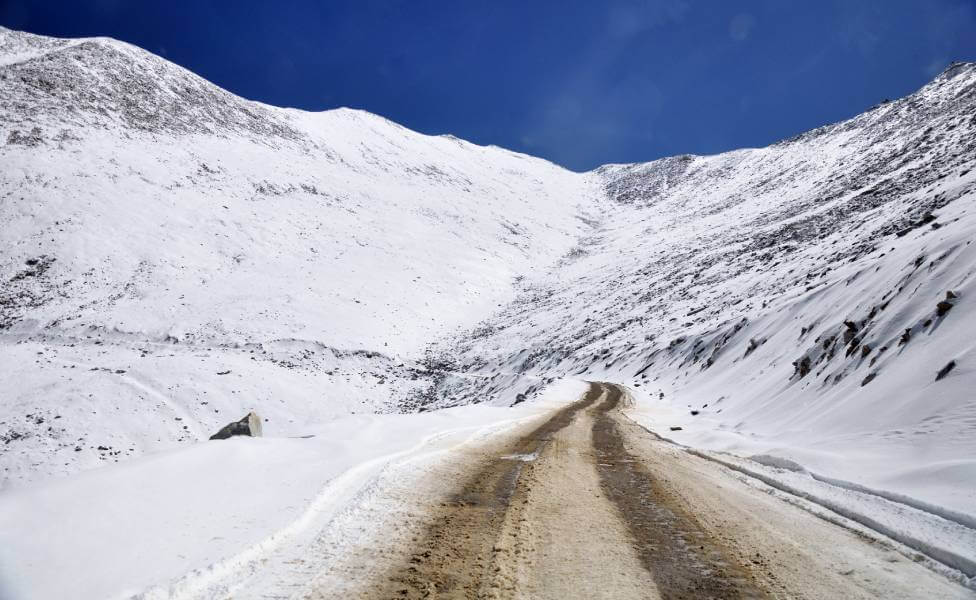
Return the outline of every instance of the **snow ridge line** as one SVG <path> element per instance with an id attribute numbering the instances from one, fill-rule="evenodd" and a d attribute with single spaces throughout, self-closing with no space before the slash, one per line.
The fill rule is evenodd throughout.
<path id="1" fill-rule="evenodd" d="M 67 42 L 56 47 L 46 48 L 36 52 L 22 52 L 18 54 L 11 54 L 4 58 L 0 58 L 0 68 L 22 64 L 34 60 L 42 59 L 51 54 L 61 52 L 96 38 L 77 38 L 79 39 L 65 40 Z M 14 33 L 13 30 L 0 26 L 0 36 Z"/>
<path id="2" fill-rule="evenodd" d="M 342 539 L 342 533 L 336 534 L 351 521 L 355 521 L 361 512 L 362 508 L 378 495 L 382 496 L 386 477 L 396 470 L 421 462 L 433 462 L 443 455 L 449 454 L 466 445 L 479 442 L 487 438 L 506 433 L 518 426 L 524 421 L 536 418 L 531 416 L 501 422 L 476 429 L 475 433 L 456 444 L 444 447 L 438 447 L 424 453 L 415 453 L 384 466 L 381 472 L 356 494 L 357 502 L 350 502 L 324 525 L 317 537 L 310 542 L 313 546 L 321 538 L 331 540 Z M 328 558 L 317 565 L 318 573 L 315 577 L 308 580 L 302 590 L 313 589 L 331 566 Z M 288 595 L 289 599 L 299 597 L 296 595 Z M 244 586 L 246 582 L 239 585 L 237 589 Z M 300 597 L 306 598 L 307 594 Z"/>
<path id="3" fill-rule="evenodd" d="M 919 511 L 953 522 L 966 528 L 976 530 L 976 516 L 971 515 L 933 504 L 902 494 L 869 487 L 853 482 L 821 475 L 811 471 L 800 465 L 805 473 L 815 480 L 832 486 L 867 495 L 871 495 L 896 504 L 900 504 Z M 737 468 L 713 456 L 708 456 L 695 449 L 663 436 L 632 420 L 641 427 L 661 440 L 681 448 L 699 456 L 731 468 Z"/>
<path id="4" fill-rule="evenodd" d="M 302 514 L 290 524 L 259 542 L 234 555 L 201 568 L 192 570 L 183 576 L 169 582 L 154 585 L 136 594 L 123 593 L 118 596 L 117 600 L 129 599 L 134 600 L 169 600 L 195 597 L 201 593 L 233 575 L 254 565 L 263 557 L 310 525 L 314 516 L 328 509 L 328 504 L 331 499 L 329 492 L 353 482 L 389 456 L 384 456 L 353 467 L 327 482 L 319 493 Z"/>
<path id="5" fill-rule="evenodd" d="M 930 566 L 943 567 L 934 569 L 968 588 L 976 590 L 976 561 L 948 550 L 934 546 L 907 534 L 896 531 L 867 516 L 849 509 L 837 503 L 820 497 L 743 466 L 729 462 L 661 435 L 628 416 L 631 421 L 660 440 L 673 445 L 688 453 L 710 461 L 757 480 L 781 492 L 800 498 L 837 514 L 920 553 L 937 564 Z M 854 483 L 818 475 L 805 471 L 813 479 L 832 486 L 872 496 L 922 512 L 937 518 L 944 519 L 970 529 L 976 529 L 967 523 L 973 523 L 973 518 L 968 515 L 926 503 L 904 495 L 873 489 Z M 626 386 L 617 386 L 628 391 Z M 839 526 L 844 524 L 835 521 Z"/>
<path id="6" fill-rule="evenodd" d="M 838 503 L 818 496 L 743 466 L 728 462 L 695 449 L 680 445 L 685 452 L 716 463 L 737 472 L 758 480 L 775 489 L 803 499 L 822 507 L 906 546 L 941 564 L 959 572 L 960 583 L 969 588 L 976 590 L 976 561 L 946 549 L 931 545 L 908 534 L 889 527 L 868 516 L 850 509 Z M 940 514 L 931 516 L 942 518 Z M 861 492 L 872 495 L 871 492 Z M 926 511 L 911 507 L 930 514 Z"/>
<path id="7" fill-rule="evenodd" d="M 165 583 L 156 584 L 136 593 L 126 591 L 116 596 L 114 600 L 190 600 L 209 590 L 220 587 L 222 583 L 243 571 L 255 572 L 257 563 L 285 542 L 295 537 L 314 523 L 315 518 L 331 509 L 336 516 L 343 510 L 342 500 L 346 499 L 345 505 L 354 502 L 385 469 L 400 459 L 412 460 L 418 452 L 442 438 L 473 430 L 473 434 L 454 446 L 464 445 L 484 431 L 503 429 L 538 416 L 530 415 L 493 423 L 488 426 L 470 426 L 438 432 L 426 437 L 410 448 L 371 459 L 350 468 L 327 482 L 301 515 L 288 525 L 255 544 L 234 555 L 201 568 L 195 569 L 176 579 Z M 347 498 L 338 492 L 354 486 L 356 491 Z M 438 448 L 434 453 L 443 452 Z"/>
<path id="8" fill-rule="evenodd" d="M 809 471 L 805 471 L 815 480 L 838 487 L 865 494 L 877 496 L 891 502 L 898 503 L 923 512 L 929 513 L 968 528 L 976 530 L 976 516 L 971 515 L 936 505 L 899 493 L 867 487 L 857 483 L 825 476 Z"/>

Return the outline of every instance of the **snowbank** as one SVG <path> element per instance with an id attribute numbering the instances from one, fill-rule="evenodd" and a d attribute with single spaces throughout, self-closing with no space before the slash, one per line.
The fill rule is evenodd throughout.
<path id="1" fill-rule="evenodd" d="M 409 415 L 368 415 L 344 417 L 308 430 L 306 438 L 241 438 L 203 443 L 153 454 L 28 488 L 0 493 L 0 569 L 0 597 L 7 599 L 94 599 L 126 597 L 146 592 L 151 597 L 178 597 L 205 588 L 260 559 L 266 553 L 305 530 L 322 527 L 355 496 L 355 492 L 392 461 L 464 444 L 542 415 L 558 405 L 576 400 L 587 386 L 580 382 L 565 380 L 548 387 L 539 398 L 508 409 L 476 405 Z"/>

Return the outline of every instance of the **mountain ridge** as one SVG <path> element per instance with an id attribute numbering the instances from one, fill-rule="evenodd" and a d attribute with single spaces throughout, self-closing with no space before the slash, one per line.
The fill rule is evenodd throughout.
<path id="1" fill-rule="evenodd" d="M 0 30 L 0 56 L 26 56 L 32 47 L 56 49 L 22 60 L 1 59 L 0 231 L 0 347 L 10 368 L 0 379 L 12 391 L 1 415 L 3 485 L 21 485 L 196 441 L 238 414 L 257 407 L 270 435 L 290 435 L 350 412 L 425 410 L 475 402 L 506 405 L 526 399 L 559 377 L 627 383 L 658 426 L 682 426 L 678 441 L 734 452 L 776 456 L 822 472 L 954 507 L 965 507 L 976 463 L 957 459 L 943 489 L 930 483 L 939 468 L 972 451 L 976 410 L 964 395 L 976 370 L 972 345 L 973 201 L 976 188 L 976 64 L 956 63 L 914 94 L 768 146 L 707 156 L 684 155 L 575 173 L 539 158 L 448 136 L 427 136 L 356 108 L 309 112 L 246 101 L 146 51 L 117 41 L 75 42 Z"/>
<path id="2" fill-rule="evenodd" d="M 35 45 L 62 47 L 60 53 L 0 67 L 0 221 L 0 333 L 7 369 L 0 377 L 11 392 L 1 411 L 3 485 L 42 479 L 118 460 L 119 455 L 97 449 L 111 446 L 133 456 L 197 439 L 231 413 L 258 407 L 269 422 L 265 430 L 274 436 L 357 410 L 396 410 L 398 399 L 425 384 L 422 349 L 429 339 L 475 325 L 485 311 L 510 299 L 512 282 L 563 253 L 587 225 L 576 217 L 603 202 L 593 183 L 546 161 L 443 137 L 422 135 L 359 110 L 312 113 L 252 105 L 159 58 L 116 43 L 76 44 L 11 32 L 0 32 L 0 53 L 22 55 Z M 219 377 L 231 364 L 236 375 Z M 100 441 L 83 441 L 94 430 Z"/>

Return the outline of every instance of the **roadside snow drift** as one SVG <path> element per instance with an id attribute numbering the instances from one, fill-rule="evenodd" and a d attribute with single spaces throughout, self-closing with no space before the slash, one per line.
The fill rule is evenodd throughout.
<path id="1" fill-rule="evenodd" d="M 52 482 L 0 494 L 0 598 L 71 598 L 75 600 L 130 597 L 141 593 L 150 598 L 221 596 L 233 587 L 234 575 L 253 569 L 276 548 L 297 543 L 303 535 L 315 534 L 370 488 L 378 475 L 398 461 L 414 460 L 426 454 L 447 451 L 543 415 L 575 399 L 587 388 L 582 382 L 565 381 L 551 387 L 537 399 L 512 408 L 475 405 L 416 414 L 360 415 L 345 417 L 309 430 L 304 438 L 237 438 L 165 451 Z M 335 539 L 338 546 L 351 540 Z"/>

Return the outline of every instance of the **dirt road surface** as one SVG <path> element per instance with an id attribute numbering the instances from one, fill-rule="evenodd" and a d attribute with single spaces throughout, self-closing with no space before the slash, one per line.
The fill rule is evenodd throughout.
<path id="1" fill-rule="evenodd" d="M 594 383 L 583 398 L 536 423 L 491 438 L 469 448 L 398 468 L 345 521 L 322 533 L 298 571 L 301 580 L 260 594 L 264 598 L 464 599 L 651 598 L 671 599 L 801 598 L 976 598 L 974 593 L 906 558 L 889 544 L 839 526 L 742 481 L 742 476 L 663 441 L 627 419 L 620 410 L 629 399 L 620 387 Z"/>

